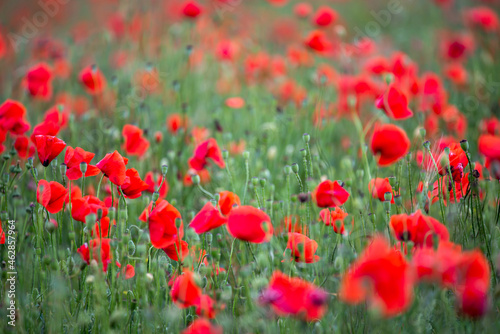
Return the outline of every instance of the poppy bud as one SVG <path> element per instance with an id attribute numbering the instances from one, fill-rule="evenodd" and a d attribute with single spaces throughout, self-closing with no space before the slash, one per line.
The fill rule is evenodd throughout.
<path id="1" fill-rule="evenodd" d="M 229 153 L 227 150 L 222 150 L 222 153 L 221 151 L 223 159 L 226 160 L 228 159 Z"/>
<path id="2" fill-rule="evenodd" d="M 292 168 L 288 165 L 287 164 L 284 168 L 284 173 L 287 175 L 291 174 L 292 170 Z"/>
<path id="3" fill-rule="evenodd" d="M 136 251 L 136 247 L 134 242 L 131 240 L 129 240 L 128 243 L 127 247 L 129 256 L 133 256 L 134 255 Z"/>
<path id="4" fill-rule="evenodd" d="M 127 210 L 121 210 L 120 209 L 119 216 L 120 221 L 124 221 L 128 219 L 128 214 Z"/>
<path id="5" fill-rule="evenodd" d="M 252 184 L 255 186 L 257 186 L 259 181 L 257 177 L 252 177 Z"/>
<path id="6" fill-rule="evenodd" d="M 2 155 L 3 160 L 6 161 L 10 159 L 11 157 L 9 153 L 5 153 L 7 154 Z"/>
<path id="7" fill-rule="evenodd" d="M 63 162 L 60 166 L 60 172 L 63 177 L 66 175 L 67 169 L 67 165 L 64 163 Z"/>
<path id="8" fill-rule="evenodd" d="M 81 162 L 80 165 L 80 171 L 81 171 L 83 176 L 84 176 L 87 170 L 87 163 L 85 162 Z"/>
<path id="9" fill-rule="evenodd" d="M 98 208 L 97 211 L 97 220 L 101 220 L 102 216 L 103 216 L 103 212 L 102 208 Z"/>
<path id="10" fill-rule="evenodd" d="M 305 143 L 309 143 L 310 141 L 310 135 L 308 133 L 304 133 L 303 136 L 303 140 Z"/>
<path id="11" fill-rule="evenodd" d="M 426 141 L 423 143 L 423 147 L 428 150 L 429 148 L 430 150 L 430 142 L 428 141 Z"/>
<path id="12" fill-rule="evenodd" d="M 384 76 L 384 80 L 388 85 L 392 83 L 394 79 L 394 75 L 391 73 L 386 73 Z"/>
<path id="13" fill-rule="evenodd" d="M 162 165 L 161 168 L 162 174 L 164 178 L 166 174 L 167 174 L 168 170 L 168 165 Z"/>
<path id="14" fill-rule="evenodd" d="M 450 149 L 451 148 L 448 147 L 444 148 L 444 150 L 445 154 L 449 156 L 450 154 Z"/>
<path id="15" fill-rule="evenodd" d="M 139 257 L 143 257 L 146 253 L 147 249 L 145 244 L 141 244 L 137 246 L 136 245 L 137 256 Z"/>
<path id="16" fill-rule="evenodd" d="M 159 196 L 159 192 L 158 191 L 154 191 L 156 192 L 153 192 L 152 196 L 152 200 L 154 203 L 158 200 Z"/>
<path id="17" fill-rule="evenodd" d="M 88 214 L 85 218 L 86 224 L 92 224 L 96 222 L 97 220 L 96 214 L 92 213 Z"/>
<path id="18" fill-rule="evenodd" d="M 74 241 L 75 239 L 75 232 L 69 232 L 68 235 L 70 241 Z"/>
<path id="19" fill-rule="evenodd" d="M 230 300 L 232 297 L 232 287 L 230 285 L 226 285 L 223 289 L 221 295 L 221 299 L 224 300 Z"/>
<path id="20" fill-rule="evenodd" d="M 247 160 L 249 159 L 250 155 L 251 154 L 247 151 L 244 151 L 243 154 L 242 153 L 244 159 Z"/>
<path id="21" fill-rule="evenodd" d="M 31 156 L 30 158 L 28 158 L 26 163 L 26 167 L 29 171 L 33 166 L 33 159 Z"/>
<path id="22" fill-rule="evenodd" d="M 213 236 L 212 234 L 208 232 L 207 234 L 206 232 L 206 237 L 207 245 L 210 246 L 211 246 L 213 240 Z"/>
<path id="23" fill-rule="evenodd" d="M 181 226 L 182 222 L 183 221 L 179 218 L 176 218 L 175 221 L 175 225 L 178 230 Z"/>
<path id="24" fill-rule="evenodd" d="M 465 139 L 460 141 L 460 145 L 463 151 L 468 152 L 469 150 L 469 144 L 467 140 Z"/>
<path id="25" fill-rule="evenodd" d="M 425 138 L 426 134 L 426 132 L 425 128 L 421 128 L 420 130 L 420 134 L 421 138 Z"/>
<path id="26" fill-rule="evenodd" d="M 394 197 L 395 203 L 397 206 L 402 206 L 402 197 L 398 195 L 399 196 L 396 196 Z"/>
<path id="27" fill-rule="evenodd" d="M 264 188 L 266 184 L 266 179 L 262 178 L 259 180 L 259 181 L 262 188 Z"/>
<path id="28" fill-rule="evenodd" d="M 45 229 L 50 233 L 54 232 L 55 231 L 57 227 L 52 221 L 48 220 L 49 221 L 46 221 L 45 225 Z"/>
<path id="29" fill-rule="evenodd" d="M 305 149 L 301 149 L 300 151 L 302 155 L 302 157 L 307 157 L 307 151 Z"/>
<path id="30" fill-rule="evenodd" d="M 294 173 L 297 174 L 299 171 L 299 167 L 297 163 L 293 163 L 291 166 Z"/>
<path id="31" fill-rule="evenodd" d="M 191 181 L 192 179 L 193 184 L 198 185 L 200 183 L 200 179 L 199 175 L 196 174 L 191 176 Z"/>

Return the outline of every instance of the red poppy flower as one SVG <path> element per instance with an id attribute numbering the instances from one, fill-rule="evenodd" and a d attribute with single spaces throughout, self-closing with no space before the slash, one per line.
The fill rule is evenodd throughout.
<path id="1" fill-rule="evenodd" d="M 93 95 L 102 93 L 106 85 L 106 80 L 102 73 L 96 66 L 92 65 L 85 68 L 80 72 L 79 77 L 80 81 L 84 86 L 87 92 Z"/>
<path id="2" fill-rule="evenodd" d="M 317 206 L 323 208 L 339 206 L 343 205 L 349 198 L 349 194 L 343 187 L 339 185 L 337 181 L 326 180 L 320 183 L 313 192 L 312 195 L 313 200 L 316 202 Z"/>
<path id="3" fill-rule="evenodd" d="M 403 120 L 409 118 L 413 116 L 413 112 L 408 108 L 408 102 L 407 98 L 404 93 L 399 90 L 393 85 L 391 84 L 384 94 L 377 98 L 375 104 L 377 108 L 381 109 L 391 118 L 397 120 Z"/>
<path id="4" fill-rule="evenodd" d="M 123 157 L 116 150 L 112 153 L 108 153 L 101 161 L 99 161 L 96 165 L 111 182 L 120 187 L 124 182 L 126 178 L 126 164 L 128 163 L 128 159 Z"/>
<path id="5" fill-rule="evenodd" d="M 396 162 L 408 153 L 410 146 L 410 141 L 405 131 L 401 128 L 395 125 L 389 124 L 385 124 L 376 126 L 375 127 L 371 141 L 371 149 L 374 155 L 379 157 L 377 159 L 378 166 L 388 166 Z"/>
<path id="6" fill-rule="evenodd" d="M 338 16 L 337 12 L 332 9 L 329 7 L 325 6 L 321 6 L 317 11 L 314 16 L 313 18 L 313 22 L 318 26 L 323 27 L 329 26 L 335 22 Z"/>
<path id="7" fill-rule="evenodd" d="M 127 266 L 126 267 L 122 269 L 122 273 L 125 277 L 126 280 L 133 278 L 135 275 L 135 269 L 131 264 L 127 264 Z M 117 261 L 116 260 L 116 264 L 118 268 L 122 268 L 122 265 Z M 120 274 L 121 273 L 117 273 L 117 278 Z"/>
<path id="8" fill-rule="evenodd" d="M 101 220 L 96 222 L 91 232 L 92 236 L 95 237 L 101 237 L 105 238 L 109 235 L 111 227 L 111 223 L 114 227 L 116 225 L 116 221 L 111 222 L 110 218 L 106 216 L 105 216 L 100 219 Z"/>
<path id="9" fill-rule="evenodd" d="M 468 74 L 466 70 L 462 64 L 452 64 L 447 65 L 443 68 L 443 72 L 446 78 L 447 78 L 455 84 L 458 85 L 463 85 L 467 83 L 468 75 Z"/>
<path id="10" fill-rule="evenodd" d="M 166 201 L 160 201 L 150 213 L 148 223 L 151 242 L 154 247 L 162 249 L 174 244 L 179 238 L 182 239 L 183 235 L 183 224 L 181 220 L 179 228 L 176 227 L 176 219 L 182 219 L 179 211 L 172 205 Z"/>
<path id="11" fill-rule="evenodd" d="M 96 214 L 99 209 L 103 210 L 102 217 L 107 216 L 108 210 L 104 203 L 98 198 L 94 196 L 90 195 L 84 196 L 85 197 L 74 198 L 72 193 L 71 204 L 71 213 L 74 220 L 86 223 L 86 216 L 92 213 Z"/>
<path id="12" fill-rule="evenodd" d="M 478 142 L 478 146 L 479 152 L 489 159 L 500 160 L 500 136 L 486 135 L 480 135 Z"/>
<path id="13" fill-rule="evenodd" d="M 180 128 L 185 129 L 188 127 L 188 120 L 187 116 L 182 116 L 179 114 L 170 114 L 167 118 L 166 122 L 167 126 L 167 127 L 172 134 L 176 134 Z"/>
<path id="14" fill-rule="evenodd" d="M 447 146 L 450 150 L 449 157 L 449 165 L 453 178 L 456 182 L 460 182 L 463 176 L 463 169 L 468 165 L 468 161 L 466 153 L 462 149 L 460 144 L 455 142 Z M 438 158 L 438 170 L 440 175 L 448 175 L 448 166 L 443 166 L 441 162 L 441 158 L 445 153 L 443 152 Z"/>
<path id="15" fill-rule="evenodd" d="M 380 236 L 376 236 L 345 274 L 342 280 L 339 293 L 340 299 L 350 304 L 358 304 L 366 300 L 371 308 L 373 308 L 380 312 L 383 316 L 390 317 L 399 314 L 408 308 L 412 300 L 413 280 L 409 265 L 402 254 L 391 247 L 385 238 Z"/>
<path id="16" fill-rule="evenodd" d="M 180 245 L 178 240 L 177 240 L 172 244 L 167 247 L 163 248 L 163 250 L 169 258 L 173 260 L 174 261 L 178 261 L 178 255 L 181 255 L 181 262 L 189 253 L 189 247 L 187 242 L 183 240 L 181 240 Z"/>
<path id="17" fill-rule="evenodd" d="M 121 186 L 121 189 L 124 195 L 128 198 L 133 199 L 141 196 L 143 191 L 149 188 L 149 185 L 141 179 L 137 170 L 133 168 L 127 169 L 126 174 L 125 180 Z"/>
<path id="18" fill-rule="evenodd" d="M 419 209 L 418 211 L 410 215 L 405 214 L 393 215 L 390 221 L 391 230 L 392 230 L 398 240 L 405 241 L 413 241 L 416 247 L 432 247 L 434 242 L 434 237 L 437 237 L 441 241 L 449 241 L 449 233 L 445 225 L 444 225 L 434 218 L 429 216 L 424 216 Z"/>
<path id="19" fill-rule="evenodd" d="M 148 189 L 145 190 L 151 193 L 154 193 L 161 184 L 161 188 L 158 190 L 160 198 L 164 198 L 167 194 L 169 189 L 169 185 L 166 179 L 163 183 L 163 177 L 159 174 L 155 183 L 153 172 L 148 172 L 145 176 L 144 180 L 148 185 Z"/>
<path id="20" fill-rule="evenodd" d="M 35 147 L 32 145 L 27 137 L 21 136 L 23 137 L 17 137 L 14 143 L 14 147 L 16 150 L 20 158 L 25 159 L 29 157 L 32 157 L 35 152 Z"/>
<path id="21" fill-rule="evenodd" d="M 26 109 L 20 102 L 8 99 L 0 106 L 0 128 L 4 129 L 14 135 L 22 135 L 30 129 L 30 125 L 26 118 Z"/>
<path id="22" fill-rule="evenodd" d="M 204 294 L 200 296 L 200 297 L 196 302 L 196 314 L 199 316 L 211 319 L 214 319 L 217 313 L 216 304 L 214 300 L 209 296 Z"/>
<path id="23" fill-rule="evenodd" d="M 35 143 L 37 150 L 39 159 L 43 166 L 48 167 L 52 160 L 56 158 L 64 149 L 66 147 L 66 143 L 60 139 L 54 136 L 37 135 L 35 138 Z"/>
<path id="24" fill-rule="evenodd" d="M 287 249 L 290 249 L 292 257 L 296 262 L 314 263 L 319 260 L 319 256 L 314 254 L 319 246 L 316 241 L 309 238 L 305 235 L 298 233 L 289 233 L 288 238 Z"/>
<path id="25" fill-rule="evenodd" d="M 394 196 L 392 186 L 391 186 L 388 178 L 377 178 L 370 180 L 368 187 L 369 191 L 372 195 L 373 198 L 378 199 L 382 202 L 385 202 L 385 193 L 389 192 L 389 193 L 393 194 L 391 196 L 391 203 L 394 204 Z"/>
<path id="26" fill-rule="evenodd" d="M 59 123 L 57 123 L 50 121 L 45 121 L 45 120 L 35 126 L 30 137 L 31 140 L 35 143 L 36 143 L 36 136 L 40 135 L 51 136 L 57 136 L 60 130 L 60 126 Z"/>
<path id="27" fill-rule="evenodd" d="M 51 213 L 54 214 L 59 212 L 63 207 L 65 198 L 67 193 L 67 189 L 59 183 L 55 181 L 49 182 L 43 179 L 39 181 L 37 191 L 37 201 Z"/>
<path id="28" fill-rule="evenodd" d="M 100 238 L 98 239 L 94 239 L 90 240 L 90 246 L 92 249 L 92 255 L 93 259 L 99 263 L 99 261 L 102 262 L 102 268 L 103 272 L 107 271 L 108 266 L 112 259 L 112 254 L 110 244 L 110 239 L 104 238 Z M 77 251 L 85 262 L 90 265 L 90 252 L 89 245 L 86 243 L 80 247 Z M 100 259 L 99 256 L 99 252 L 100 254 Z"/>
<path id="29" fill-rule="evenodd" d="M 212 325 L 209 321 L 203 318 L 197 318 L 192 324 L 183 331 L 182 330 L 182 334 L 223 334 L 222 327 L 216 325 Z"/>
<path id="30" fill-rule="evenodd" d="M 316 30 L 309 33 L 304 42 L 306 46 L 315 51 L 321 54 L 332 50 L 332 44 L 327 38 L 324 32 L 322 31 Z"/>
<path id="31" fill-rule="evenodd" d="M 486 258 L 479 250 L 464 253 L 462 260 L 459 267 L 458 278 L 458 283 L 455 290 L 458 298 L 458 306 L 461 312 L 470 317 L 475 318 L 483 316 L 486 312 L 488 308 L 488 295 L 490 284 L 490 268 Z"/>
<path id="32" fill-rule="evenodd" d="M 199 16 L 202 12 L 202 8 L 198 2 L 191 0 L 189 0 L 184 3 L 182 7 L 182 12 L 185 17 L 191 18 L 193 19 Z"/>
<path id="33" fill-rule="evenodd" d="M 148 149 L 150 144 L 148 140 L 143 137 L 143 130 L 133 125 L 128 124 L 123 127 L 122 134 L 125 139 L 123 147 L 127 154 L 131 155 L 135 155 L 141 158 L 145 154 Z"/>
<path id="34" fill-rule="evenodd" d="M 219 204 L 218 202 L 219 208 L 221 213 L 226 216 L 230 213 L 234 206 L 239 206 L 241 205 L 240 198 L 235 193 L 228 191 L 223 191 L 219 193 Z"/>
<path id="35" fill-rule="evenodd" d="M 276 235 L 279 235 L 283 233 L 283 232 L 288 233 L 296 233 L 307 234 L 308 230 L 306 225 L 300 223 L 300 217 L 297 215 L 291 215 L 287 217 L 284 217 L 282 223 L 280 227 L 274 231 Z"/>
<path id="36" fill-rule="evenodd" d="M 326 209 L 321 210 L 319 215 L 322 222 L 327 226 L 332 226 L 335 233 L 341 234 L 345 234 L 344 220 L 348 215 L 348 213 L 344 212 L 341 208 L 337 207 L 334 210 Z"/>
<path id="37" fill-rule="evenodd" d="M 262 304 L 270 305 L 275 313 L 280 316 L 285 316 L 290 315 L 298 317 L 307 321 L 315 321 L 321 319 L 327 310 L 327 306 L 328 294 L 324 291 L 313 284 L 299 278 L 292 278 L 278 271 L 273 273 L 268 286 L 260 295 L 259 300 Z"/>
<path id="38" fill-rule="evenodd" d="M 458 277 L 457 269 L 462 259 L 462 251 L 461 246 L 448 241 L 438 242 L 437 249 L 433 247 L 417 248 L 412 257 L 412 262 L 419 280 L 438 283 L 444 288 L 451 288 L 457 283 Z"/>
<path id="39" fill-rule="evenodd" d="M 301 18 L 305 18 L 311 15 L 313 9 L 311 5 L 307 2 L 300 2 L 302 3 L 297 3 L 294 7 L 294 12 L 297 17 Z"/>
<path id="40" fill-rule="evenodd" d="M 1 224 L 1 220 L 0 223 L 0 244 L 5 244 L 5 233 L 2 228 Z"/>
<path id="41" fill-rule="evenodd" d="M 79 147 L 74 149 L 70 146 L 67 146 L 64 162 L 67 167 L 66 177 L 67 176 L 69 180 L 76 180 L 82 177 L 83 175 L 80 168 L 80 164 L 83 162 L 87 163 L 87 170 L 84 177 L 94 176 L 100 173 L 100 169 L 95 166 L 89 164 L 95 155 L 94 153 L 88 152 Z"/>
<path id="42" fill-rule="evenodd" d="M 177 277 L 173 284 L 172 288 L 170 293 L 173 301 L 180 308 L 187 308 L 191 306 L 194 306 L 196 301 L 201 297 L 202 293 L 202 289 L 197 284 L 195 279 L 195 275 L 192 271 L 188 270 L 184 270 L 183 274 Z"/>
<path id="43" fill-rule="evenodd" d="M 209 158 L 218 166 L 221 168 L 225 168 L 225 163 L 222 157 L 221 151 L 215 139 L 211 138 L 197 146 L 194 151 L 193 155 L 188 162 L 190 167 L 197 171 L 201 171 L 209 164 L 207 160 Z"/>
<path id="44" fill-rule="evenodd" d="M 227 98 L 225 102 L 226 106 L 232 109 L 240 109 L 244 107 L 245 105 L 245 100 L 240 97 L 230 97 L 232 98 Z"/>
<path id="45" fill-rule="evenodd" d="M 471 8 L 465 11 L 464 16 L 466 24 L 473 27 L 477 27 L 487 32 L 497 31 L 500 25 L 498 16 L 495 11 L 490 8 L 483 6 L 477 7 Z"/>
<path id="46" fill-rule="evenodd" d="M 271 223 L 270 217 L 262 211 L 252 206 L 241 206 L 232 209 L 228 217 L 227 226 L 228 230 L 232 236 L 241 240 L 257 243 L 269 242 L 273 233 L 273 226 Z"/>
<path id="47" fill-rule="evenodd" d="M 211 202 L 207 202 L 197 215 L 193 219 L 189 225 L 197 234 L 201 234 L 210 231 L 223 225 L 227 222 L 227 218 L 223 217 L 219 211 Z"/>
<path id="48" fill-rule="evenodd" d="M 39 97 L 45 99 L 49 99 L 52 93 L 52 88 L 51 81 L 52 77 L 51 68 L 45 63 L 41 63 L 34 66 L 28 70 L 26 77 L 27 89 L 31 96 L 35 97 Z"/>

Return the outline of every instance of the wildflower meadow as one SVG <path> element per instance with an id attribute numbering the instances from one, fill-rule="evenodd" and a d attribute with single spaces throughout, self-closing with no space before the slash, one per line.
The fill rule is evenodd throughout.
<path id="1" fill-rule="evenodd" d="M 177 333 L 192 334 L 257 333 L 500 333 L 500 60 L 500 0 L 35 0 L 0 1 L 0 333 Z"/>

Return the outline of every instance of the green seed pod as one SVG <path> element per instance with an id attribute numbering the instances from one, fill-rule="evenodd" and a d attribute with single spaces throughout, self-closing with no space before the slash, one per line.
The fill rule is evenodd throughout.
<path id="1" fill-rule="evenodd" d="M 193 184 L 198 185 L 200 183 L 200 179 L 199 175 L 195 174 L 191 176 L 191 181 L 192 179 Z"/>
<path id="2" fill-rule="evenodd" d="M 292 170 L 294 173 L 298 173 L 299 171 L 299 165 L 297 163 L 293 163 L 291 166 Z"/>
<path id="3" fill-rule="evenodd" d="M 164 164 L 166 165 L 162 165 L 161 168 L 162 174 L 164 178 L 166 174 L 167 174 L 168 170 L 168 165 Z"/>
<path id="4" fill-rule="evenodd" d="M 154 192 L 153 192 L 151 200 L 155 203 L 159 198 L 159 193 L 160 192 L 156 191 Z"/>
<path id="5" fill-rule="evenodd" d="M 251 179 L 253 185 L 256 186 L 258 185 L 259 181 L 257 177 L 252 177 L 252 181 Z"/>
<path id="6" fill-rule="evenodd" d="M 303 136 L 303 140 L 305 143 L 309 143 L 310 141 L 310 135 L 308 133 L 304 133 Z"/>
<path id="7" fill-rule="evenodd" d="M 287 165 L 284 167 L 284 172 L 287 176 L 288 175 L 292 173 L 292 169 L 291 166 Z"/>
<path id="8" fill-rule="evenodd" d="M 250 156 L 250 152 L 246 151 L 244 151 L 243 154 L 242 153 L 244 159 L 247 160 L 248 160 Z"/>
<path id="9" fill-rule="evenodd" d="M 465 139 L 463 140 L 461 140 L 460 143 L 461 147 L 463 151 L 468 152 L 469 150 L 469 144 L 467 140 Z"/>
<path id="10" fill-rule="evenodd" d="M 131 240 L 128 241 L 128 247 L 127 245 L 128 251 L 129 256 L 133 256 L 134 255 L 136 251 L 136 247 L 134 242 Z"/>
<path id="11" fill-rule="evenodd" d="M 423 147 L 426 149 L 430 149 L 430 142 L 429 141 L 425 141 L 423 144 Z"/>
<path id="12" fill-rule="evenodd" d="M 384 195 L 384 199 L 386 202 L 390 202 L 392 199 L 393 194 L 390 192 L 385 192 Z"/>
<path id="13" fill-rule="evenodd" d="M 213 240 L 213 236 L 212 233 L 208 232 L 206 234 L 206 241 L 208 246 L 211 246 Z"/>
<path id="14" fill-rule="evenodd" d="M 259 181 L 260 183 L 260 185 L 263 189 L 266 185 L 266 181 L 267 182 L 265 178 L 261 178 Z"/>
<path id="15" fill-rule="evenodd" d="M 80 171 L 81 171 L 84 176 L 87 170 L 87 163 L 85 162 L 81 162 L 80 165 Z M 83 192 L 83 189 L 82 190 Z"/>
<path id="16" fill-rule="evenodd" d="M 227 160 L 229 156 L 229 152 L 226 150 L 222 150 L 222 156 L 225 162 L 226 160 L 227 162 Z"/>
<path id="17" fill-rule="evenodd" d="M 60 166 L 60 172 L 63 177 L 66 175 L 67 169 L 67 165 L 64 163 L 63 162 Z"/>

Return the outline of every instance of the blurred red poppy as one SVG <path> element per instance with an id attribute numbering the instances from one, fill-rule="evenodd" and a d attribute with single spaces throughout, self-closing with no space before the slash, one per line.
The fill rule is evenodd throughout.
<path id="1" fill-rule="evenodd" d="M 270 217 L 262 211 L 252 206 L 240 206 L 232 209 L 228 217 L 227 226 L 229 233 L 234 237 L 244 241 L 248 241 L 254 243 L 258 243 L 269 242 L 273 234 L 273 226 L 271 223 Z"/>
<path id="2" fill-rule="evenodd" d="M 211 202 L 207 202 L 199 212 L 198 212 L 189 225 L 189 227 L 193 228 L 196 233 L 200 234 L 208 232 L 223 225 L 227 222 L 227 218 L 221 215 L 219 211 Z"/>
<path id="3" fill-rule="evenodd" d="M 89 94 L 94 95 L 102 93 L 106 85 L 106 80 L 101 72 L 94 64 L 85 68 L 80 72 L 79 77 L 80 81 L 83 85 Z"/>
<path id="4" fill-rule="evenodd" d="M 193 155 L 188 162 L 190 167 L 198 171 L 203 170 L 209 163 L 206 159 L 211 159 L 215 164 L 221 168 L 225 168 L 225 163 L 222 157 L 221 151 L 215 139 L 211 138 L 197 146 L 194 151 Z"/>
<path id="5" fill-rule="evenodd" d="M 196 282 L 195 275 L 192 271 L 185 269 L 183 273 L 175 279 L 172 288 L 170 292 L 172 299 L 176 305 L 180 308 L 187 308 L 191 306 L 194 306 L 196 301 L 200 298 L 202 294 L 202 290 Z"/>
<path id="6" fill-rule="evenodd" d="M 98 239 L 94 239 L 90 240 L 90 246 L 92 249 L 92 258 L 99 263 L 100 261 L 102 264 L 102 270 L 106 273 L 108 266 L 112 259 L 112 254 L 110 244 L 110 239 L 104 238 L 100 238 Z M 80 247 L 77 251 L 80 255 L 83 260 L 88 264 L 90 264 L 90 252 L 89 245 L 86 243 Z"/>
<path id="7" fill-rule="evenodd" d="M 222 214 L 227 216 L 230 213 L 234 206 L 240 206 L 241 204 L 239 196 L 232 192 L 228 191 L 223 191 L 219 193 L 219 203 L 218 201 L 219 208 Z"/>
<path id="8" fill-rule="evenodd" d="M 26 77 L 27 89 L 31 96 L 47 100 L 51 97 L 52 93 L 52 86 L 51 82 L 52 76 L 52 71 L 50 67 L 45 63 L 39 63 L 28 70 Z"/>
<path id="9" fill-rule="evenodd" d="M 93 165 L 89 165 L 91 161 L 95 155 L 94 153 L 84 151 L 81 147 L 76 147 L 74 150 L 71 146 L 67 146 L 64 162 L 67 167 L 66 175 L 69 180 L 76 180 L 82 177 L 84 175 L 81 171 L 80 164 L 84 162 L 87 163 L 87 170 L 84 177 L 94 176 L 100 173 L 99 168 Z"/>
<path id="10" fill-rule="evenodd" d="M 371 147 L 372 153 L 376 156 L 378 165 L 382 167 L 391 165 L 399 160 L 408 153 L 410 146 L 410 141 L 405 131 L 401 127 L 391 124 L 376 125 L 375 127 L 371 141 Z"/>
<path id="11" fill-rule="evenodd" d="M 0 128 L 4 130 L 9 132 L 14 135 L 22 135 L 30 129 L 30 125 L 26 118 L 26 109 L 20 102 L 8 99 L 0 106 Z"/>
<path id="12" fill-rule="evenodd" d="M 348 199 L 350 195 L 341 185 L 339 185 L 338 181 L 333 181 L 327 180 L 320 183 L 313 192 L 312 195 L 313 200 L 315 201 L 318 207 L 325 208 L 339 206 L 343 205 Z"/>
<path id="13" fill-rule="evenodd" d="M 128 155 L 135 155 L 141 158 L 145 154 L 148 149 L 150 145 L 149 141 L 143 136 L 143 130 L 131 124 L 127 124 L 123 127 L 122 134 L 125 140 L 124 145 L 123 143 L 123 148 Z"/>
<path id="14" fill-rule="evenodd" d="M 384 94 L 378 97 L 375 103 L 376 107 L 383 110 L 391 118 L 397 120 L 403 120 L 409 118 L 413 116 L 413 112 L 408 108 L 408 102 L 407 98 L 404 93 L 399 90 L 392 83 L 388 88 Z"/>
<path id="15" fill-rule="evenodd" d="M 296 262 L 314 263 L 319 260 L 319 256 L 314 254 L 318 247 L 317 242 L 300 233 L 289 233 L 288 236 L 287 249 L 290 249 L 292 257 Z"/>
<path id="16" fill-rule="evenodd" d="M 440 241 L 449 241 L 449 232 L 445 225 L 444 225 L 434 218 L 429 216 L 424 216 L 420 210 L 410 215 L 404 214 L 392 215 L 390 222 L 391 229 L 398 240 L 405 241 L 412 241 L 415 245 L 415 247 L 432 247 L 434 243 L 434 238 Z"/>

